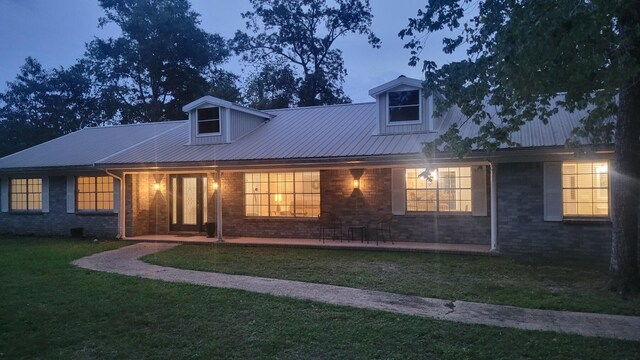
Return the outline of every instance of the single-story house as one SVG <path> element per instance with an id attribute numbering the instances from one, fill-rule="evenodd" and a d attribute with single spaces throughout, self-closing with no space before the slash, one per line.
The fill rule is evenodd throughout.
<path id="1" fill-rule="evenodd" d="M 68 234 L 71 228 L 82 227 L 86 235 L 116 238 L 143 235 L 204 232 L 204 223 L 217 223 L 217 236 L 318 238 L 318 217 L 323 211 L 334 214 L 346 228 L 357 225 L 364 226 L 379 218 L 392 216 L 392 238 L 401 241 L 491 245 L 492 250 L 506 255 L 605 260 L 609 257 L 611 236 L 609 177 L 614 146 L 598 148 L 589 158 L 577 157 L 564 143 L 584 113 L 558 112 L 547 125 L 537 122 L 527 123 L 512 139 L 521 145 L 492 152 L 474 151 L 463 159 L 442 154 L 430 163 L 432 181 L 423 176 L 426 161 L 421 152 L 424 143 L 435 139 L 454 123 L 461 123 L 461 134 L 472 134 L 479 129 L 455 107 L 438 117 L 433 114 L 433 98 L 422 96 L 421 80 L 401 77 L 368 91 L 375 102 L 259 111 L 206 95 L 182 107 L 189 120 L 86 128 L 0 159 L 0 233 Z"/>

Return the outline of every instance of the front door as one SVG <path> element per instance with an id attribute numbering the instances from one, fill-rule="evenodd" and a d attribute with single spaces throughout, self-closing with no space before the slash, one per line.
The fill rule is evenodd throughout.
<path id="1" fill-rule="evenodd" d="M 203 175 L 190 174 L 186 175 L 170 175 L 171 190 L 170 195 L 171 199 L 170 216 L 170 231 L 192 231 L 199 232 L 203 231 L 203 206 L 206 206 L 205 202 L 206 196 L 203 191 Z"/>

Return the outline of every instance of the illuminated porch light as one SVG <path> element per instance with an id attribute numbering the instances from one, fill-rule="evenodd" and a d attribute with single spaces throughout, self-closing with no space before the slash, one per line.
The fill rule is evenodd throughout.
<path id="1" fill-rule="evenodd" d="M 355 189 L 359 189 L 360 187 L 360 180 L 358 179 L 354 179 L 353 184 L 353 188 Z"/>
<path id="2" fill-rule="evenodd" d="M 218 190 L 219 184 L 218 186 L 218 182 L 213 182 L 213 189 L 214 191 Z"/>
<path id="3" fill-rule="evenodd" d="M 156 182 L 154 185 L 154 190 L 157 192 L 159 192 L 161 187 L 160 184 L 161 183 Z"/>

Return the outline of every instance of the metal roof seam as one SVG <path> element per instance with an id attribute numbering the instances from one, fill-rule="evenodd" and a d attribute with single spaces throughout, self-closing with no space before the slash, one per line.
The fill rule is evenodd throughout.
<path id="1" fill-rule="evenodd" d="M 133 145 L 132 145 L 127 148 L 123 149 L 104 158 L 98 160 L 93 163 L 94 166 L 102 162 L 111 157 L 115 156 L 124 152 L 132 149 L 138 146 L 148 142 L 163 135 L 180 127 L 185 125 L 187 123 L 181 123 L 176 126 L 162 132 Z"/>

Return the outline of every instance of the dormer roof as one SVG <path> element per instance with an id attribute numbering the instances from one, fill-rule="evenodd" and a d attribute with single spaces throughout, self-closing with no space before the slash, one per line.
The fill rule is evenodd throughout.
<path id="1" fill-rule="evenodd" d="M 399 86 L 408 86 L 413 87 L 418 89 L 422 88 L 422 81 L 417 79 L 411 78 L 402 75 L 397 78 L 393 80 L 369 90 L 369 95 L 375 98 L 380 94 L 384 93 L 395 88 Z"/>
<path id="2" fill-rule="evenodd" d="M 218 106 L 235 110 L 256 116 L 264 118 L 269 119 L 273 117 L 271 114 L 261 111 L 249 108 L 218 98 L 209 95 L 200 98 L 182 107 L 183 112 L 188 112 L 197 108 L 209 105 L 212 106 Z"/>

